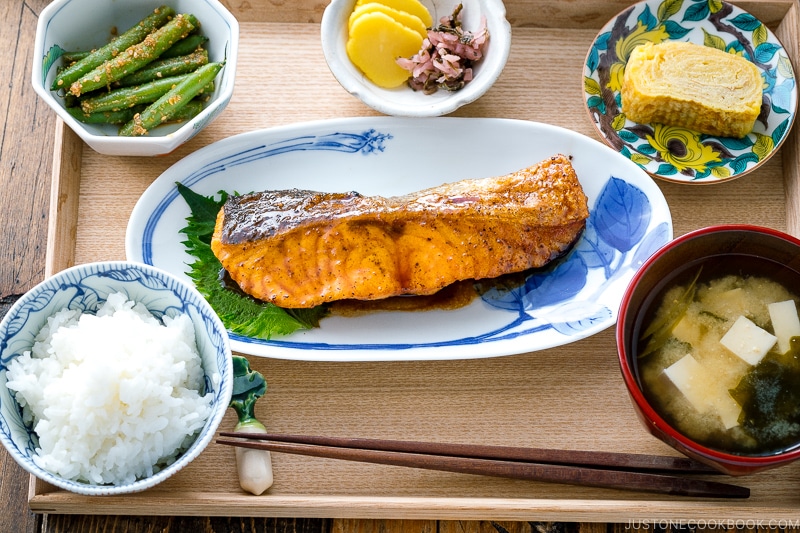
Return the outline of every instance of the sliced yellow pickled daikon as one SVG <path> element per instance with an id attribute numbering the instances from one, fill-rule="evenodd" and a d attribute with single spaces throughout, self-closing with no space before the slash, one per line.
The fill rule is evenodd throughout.
<path id="1" fill-rule="evenodd" d="M 387 14 L 376 11 L 360 15 L 353 21 L 346 49 L 350 59 L 373 83 L 384 88 L 392 88 L 400 86 L 409 78 L 410 73 L 397 64 L 396 59 L 400 57 L 411 57 L 420 50 L 423 40 L 419 33 L 398 22 Z"/>
<path id="2" fill-rule="evenodd" d="M 398 22 L 420 34 L 423 39 L 427 36 L 427 29 L 425 25 L 419 17 L 415 15 L 389 7 L 382 3 L 376 2 L 369 2 L 357 7 L 350 16 L 348 26 L 351 32 L 353 22 L 360 16 L 366 13 L 377 12 L 381 12 L 393 18 Z"/>
<path id="3" fill-rule="evenodd" d="M 358 0 L 356 4 L 356 8 L 365 4 L 374 2 L 378 2 L 396 10 L 402 11 L 416 16 L 422 21 L 426 28 L 431 27 L 433 22 L 431 14 L 425 6 L 418 0 Z"/>

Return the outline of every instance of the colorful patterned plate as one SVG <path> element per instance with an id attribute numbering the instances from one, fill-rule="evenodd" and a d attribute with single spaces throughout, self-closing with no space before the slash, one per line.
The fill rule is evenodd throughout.
<path id="1" fill-rule="evenodd" d="M 719 0 L 645 0 L 627 9 L 603 27 L 590 48 L 584 66 L 584 98 L 591 118 L 606 143 L 642 167 L 652 176 L 674 182 L 700 184 L 717 183 L 739 177 L 753 170 L 768 160 L 787 137 L 795 118 L 798 97 L 794 71 L 787 53 L 769 29 L 752 15 L 733 5 Z M 753 131 L 742 139 L 725 138 L 706 135 L 682 128 L 658 124 L 640 124 L 628 120 L 622 111 L 620 90 L 626 61 L 631 51 L 638 45 L 648 41 L 656 43 L 669 40 L 691 42 L 713 47 L 741 55 L 754 62 L 762 72 L 764 87 L 762 110 Z"/>

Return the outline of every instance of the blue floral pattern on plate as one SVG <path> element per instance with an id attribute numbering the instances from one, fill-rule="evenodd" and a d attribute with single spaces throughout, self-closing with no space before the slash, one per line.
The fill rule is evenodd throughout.
<path id="1" fill-rule="evenodd" d="M 794 71 L 787 53 L 769 29 L 755 17 L 739 8 L 721 0 L 645 0 L 627 9 L 603 27 L 589 49 L 584 68 L 584 100 L 594 125 L 608 144 L 656 177 L 670 181 L 686 183 L 715 183 L 745 175 L 767 161 L 778 149 L 787 137 L 795 118 L 798 95 Z M 647 42 L 657 43 L 671 40 L 693 42 L 743 56 L 753 62 L 762 72 L 764 82 L 762 110 L 753 131 L 742 139 L 726 138 L 706 135 L 682 128 L 660 124 L 637 124 L 626 118 L 620 92 L 625 65 L 630 53 L 637 45 Z"/>
<path id="2" fill-rule="evenodd" d="M 526 334 L 551 328 L 566 335 L 574 335 L 614 316 L 614 311 L 607 306 L 596 304 L 596 297 L 618 278 L 631 274 L 654 252 L 670 239 L 670 225 L 663 221 L 647 233 L 651 217 L 651 204 L 641 190 L 625 181 L 612 176 L 606 183 L 590 214 L 584 234 L 565 260 L 552 267 L 528 276 L 523 286 L 512 290 L 493 289 L 482 297 L 489 305 L 519 314 L 519 318 L 508 327 L 530 321 L 538 325 L 513 334 Z M 600 280 L 587 295 L 579 299 L 579 294 L 587 287 L 590 277 Z M 506 333 L 498 331 L 488 338 Z"/>
<path id="3" fill-rule="evenodd" d="M 174 185 L 177 181 L 202 194 L 296 187 L 318 190 L 357 190 L 365 194 L 396 194 L 442 183 L 436 178 L 417 177 L 418 185 L 390 184 L 405 176 L 396 168 L 413 156 L 436 162 L 438 150 L 447 152 L 451 144 L 460 145 L 460 136 L 479 137 L 478 142 L 495 143 L 499 147 L 481 149 L 493 158 L 479 164 L 483 171 L 465 165 L 452 173 L 497 175 L 533 164 L 559 151 L 570 153 L 589 200 L 590 214 L 584 234 L 568 254 L 547 268 L 531 273 L 524 284 L 508 292 L 494 287 L 463 310 L 417 313 L 374 313 L 375 317 L 325 318 L 320 329 L 268 340 L 231 335 L 234 350 L 255 355 L 320 360 L 370 360 L 475 357 L 533 351 L 581 339 L 614 324 L 622 292 L 635 271 L 652 252 L 672 238 L 672 223 L 664 198 L 650 177 L 628 160 L 595 141 L 565 129 L 523 121 L 445 118 L 425 119 L 374 118 L 331 121 L 244 134 L 221 141 L 182 160 L 156 180 L 136 205 L 128 227 L 126 245 L 127 257 L 182 274 L 191 258 L 175 253 L 188 212 Z M 321 169 L 342 168 L 341 183 L 328 183 L 315 175 Z M 374 182 L 375 171 L 383 173 L 386 182 Z M 513 166 L 503 171 L 497 160 Z"/>

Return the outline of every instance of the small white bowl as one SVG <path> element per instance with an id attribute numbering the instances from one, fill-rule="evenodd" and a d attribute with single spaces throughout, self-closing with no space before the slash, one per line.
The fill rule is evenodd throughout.
<path id="1" fill-rule="evenodd" d="M 233 383 L 232 354 L 226 329 L 204 298 L 191 286 L 172 275 L 154 267 L 135 262 L 111 261 L 80 265 L 64 270 L 40 283 L 20 298 L 11 308 L 0 323 L 0 440 L 13 459 L 28 472 L 53 485 L 69 491 L 86 495 L 113 495 L 136 492 L 155 486 L 183 468 L 198 456 L 211 441 L 230 403 Z M 179 313 L 188 315 L 193 323 L 198 351 L 201 355 L 206 392 L 213 392 L 212 411 L 191 445 L 171 464 L 153 475 L 127 484 L 101 485 L 82 483 L 60 477 L 42 468 L 34 462 L 37 438 L 32 428 L 23 422 L 20 406 L 11 390 L 6 387 L 8 364 L 33 347 L 35 337 L 47 322 L 48 317 L 65 308 L 93 313 L 109 295 L 121 291 L 132 301 L 143 303 L 154 317 L 173 316 Z"/>
<path id="2" fill-rule="evenodd" d="M 463 6 L 463 28 L 467 31 L 476 31 L 480 26 L 481 16 L 485 16 L 490 36 L 485 55 L 474 67 L 474 79 L 457 91 L 440 90 L 430 95 L 414 91 L 405 85 L 391 89 L 381 88 L 370 81 L 349 59 L 346 49 L 348 37 L 348 21 L 357 0 L 332 0 L 324 12 L 321 23 L 321 36 L 323 51 L 329 68 L 342 87 L 372 108 L 386 115 L 414 117 L 428 117 L 445 115 L 481 97 L 499 77 L 507 61 L 511 43 L 511 29 L 506 17 L 506 10 L 503 0 L 420 0 L 429 10 L 436 26 L 442 17 L 450 15 L 460 2 Z"/>
<path id="3" fill-rule="evenodd" d="M 169 153 L 190 139 L 217 116 L 229 103 L 233 92 L 238 50 L 239 28 L 236 18 L 217 0 L 56 0 L 42 10 L 38 21 L 34 49 L 32 83 L 35 91 L 59 116 L 71 128 L 94 150 L 105 155 L 140 156 L 155 156 Z M 195 15 L 202 25 L 201 32 L 209 38 L 205 45 L 209 53 L 209 61 L 218 62 L 225 61 L 225 66 L 215 80 L 215 91 L 199 116 L 180 124 L 162 126 L 143 137 L 122 137 L 117 135 L 118 126 L 84 124 L 73 118 L 65 109 L 63 96 L 50 89 L 58 67 L 62 64 L 60 57 L 64 51 L 84 50 L 96 48 L 108 42 L 115 27 L 120 33 L 131 27 L 159 6 L 166 4 L 174 8 L 177 13 L 190 13 Z"/>

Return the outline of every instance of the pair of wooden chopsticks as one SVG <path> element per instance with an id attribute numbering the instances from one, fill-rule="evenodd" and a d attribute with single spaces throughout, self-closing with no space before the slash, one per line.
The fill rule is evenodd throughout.
<path id="1" fill-rule="evenodd" d="M 557 450 L 534 448 L 421 442 L 372 439 L 293 435 L 222 432 L 216 442 L 220 444 L 286 453 L 354 461 L 519 479 L 652 492 L 674 495 L 717 498 L 747 498 L 750 494 L 750 488 L 670 474 L 717 474 L 716 470 L 688 458 L 605 452 Z"/>

